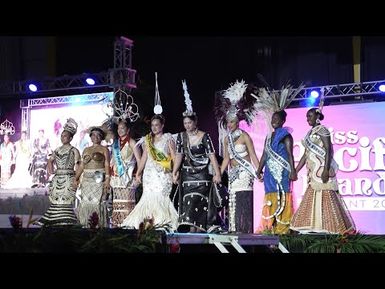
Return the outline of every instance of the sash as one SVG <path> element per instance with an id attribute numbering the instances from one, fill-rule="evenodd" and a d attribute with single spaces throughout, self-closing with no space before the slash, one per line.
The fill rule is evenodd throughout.
<path id="1" fill-rule="evenodd" d="M 116 163 L 119 177 L 121 177 L 124 173 L 125 170 L 123 161 L 121 155 L 119 140 L 120 139 L 115 139 L 112 146 L 112 151 L 115 158 Z"/>
<path id="2" fill-rule="evenodd" d="M 239 156 L 239 155 L 235 150 L 235 148 L 231 133 L 229 133 L 228 136 L 229 144 L 229 148 L 231 151 L 231 152 L 234 157 L 234 158 L 238 163 L 240 165 L 244 168 L 255 178 L 256 178 L 256 173 L 254 168 L 251 163 Z"/>
<path id="3" fill-rule="evenodd" d="M 154 161 L 158 163 L 160 165 L 167 171 L 171 171 L 171 156 L 168 156 L 168 157 L 162 152 L 155 148 L 155 147 L 152 142 L 152 138 L 151 133 L 150 133 L 146 135 L 145 141 L 147 148 L 150 153 L 150 154 Z"/>
<path id="4" fill-rule="evenodd" d="M 317 156 L 324 160 L 325 160 L 326 156 L 326 151 L 321 147 L 312 141 L 310 137 L 312 131 L 313 130 L 309 131 L 304 140 L 304 147 L 313 153 Z M 334 175 L 338 170 L 338 165 L 334 159 L 332 157 L 331 159 L 329 171 L 329 174 L 332 173 L 331 175 Z"/>
<path id="5" fill-rule="evenodd" d="M 325 150 L 321 147 L 312 141 L 310 138 L 311 130 L 306 136 L 304 140 L 304 144 L 307 149 L 308 149 L 316 155 L 322 158 L 323 159 L 325 158 L 326 154 Z"/>
<path id="6" fill-rule="evenodd" d="M 274 161 L 289 172 L 291 172 L 291 168 L 289 163 L 282 157 L 273 150 L 271 146 L 271 135 L 267 140 L 265 146 L 265 150 L 268 156 Z"/>
<path id="7" fill-rule="evenodd" d="M 209 162 L 209 158 L 207 157 L 202 157 L 198 158 L 194 156 L 191 152 L 189 142 L 189 140 L 186 132 L 183 132 L 182 135 L 183 144 L 185 152 L 187 152 L 186 155 L 187 163 L 188 161 L 189 165 L 193 167 L 193 166 L 190 161 L 191 160 L 201 165 L 207 165 Z"/>

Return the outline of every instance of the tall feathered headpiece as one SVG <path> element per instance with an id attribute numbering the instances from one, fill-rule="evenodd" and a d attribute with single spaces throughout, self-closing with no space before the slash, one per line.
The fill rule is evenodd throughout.
<path id="1" fill-rule="evenodd" d="M 289 106 L 289 105 L 298 94 L 305 86 L 301 84 L 298 88 L 295 88 L 291 85 L 284 85 L 280 91 L 272 90 L 268 88 L 262 87 L 264 88 L 255 88 L 251 95 L 257 100 L 254 106 L 257 111 L 262 111 L 271 113 L 277 112 L 283 110 Z"/>
<path id="2" fill-rule="evenodd" d="M 295 88 L 291 85 L 287 84 L 288 85 L 283 86 L 280 91 L 272 90 L 268 87 L 261 87 L 263 88 L 254 87 L 251 92 L 251 96 L 252 96 L 256 99 L 256 103 L 254 105 L 254 109 L 259 113 L 265 117 L 266 122 L 272 131 L 271 123 L 270 123 L 272 115 L 276 112 L 286 109 L 298 94 L 305 86 L 301 84 L 299 87 Z"/>
<path id="3" fill-rule="evenodd" d="M 161 114 L 163 111 L 163 107 L 162 109 L 161 103 L 159 91 L 158 84 L 157 76 L 157 72 L 155 72 L 155 95 L 154 104 L 154 108 L 153 110 L 155 114 Z"/>
<path id="4" fill-rule="evenodd" d="M 187 80 L 182 80 L 182 85 L 184 92 L 184 96 L 186 108 L 186 111 L 183 112 L 183 117 L 190 116 L 194 116 L 197 114 L 193 111 L 192 102 L 190 96 L 188 92 L 186 81 Z"/>
<path id="5" fill-rule="evenodd" d="M 239 81 L 241 82 L 237 81 L 230 85 L 228 89 L 220 93 L 216 97 L 214 111 L 217 120 L 221 126 L 225 126 L 228 120 L 236 118 L 240 120 L 245 120 L 249 124 L 251 124 L 256 112 L 254 108 L 254 104 L 256 100 L 252 97 L 250 93 L 246 93 L 249 91 L 249 87 L 244 80 Z"/>
<path id="6" fill-rule="evenodd" d="M 317 109 L 317 112 L 322 113 L 323 105 L 324 107 L 325 96 L 324 92 L 325 88 L 323 86 L 321 89 L 320 101 Z"/>

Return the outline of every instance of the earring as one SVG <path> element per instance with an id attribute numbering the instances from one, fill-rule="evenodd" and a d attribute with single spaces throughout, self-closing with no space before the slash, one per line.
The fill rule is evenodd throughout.
<path id="1" fill-rule="evenodd" d="M 318 124 L 320 124 L 320 121 L 317 117 L 316 122 Z"/>

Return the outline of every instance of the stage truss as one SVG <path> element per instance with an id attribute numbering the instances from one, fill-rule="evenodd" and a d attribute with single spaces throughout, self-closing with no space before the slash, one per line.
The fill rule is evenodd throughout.
<path id="1" fill-rule="evenodd" d="M 325 98 L 341 98 L 346 97 L 355 96 L 359 98 L 362 96 L 383 94 L 383 92 L 379 91 L 379 87 L 381 84 L 385 84 L 385 80 L 379 80 L 381 81 L 376 81 L 357 83 L 340 84 L 334 85 L 330 85 L 315 87 L 306 87 L 295 97 L 294 101 L 298 101 L 303 100 L 309 98 L 309 93 L 314 90 L 319 90 L 319 91 L 323 90 L 323 95 L 324 93 Z"/>
<path id="2" fill-rule="evenodd" d="M 377 80 L 379 81 L 374 81 L 358 83 L 339 84 L 331 85 L 320 86 L 308 87 L 303 88 L 296 96 L 293 100 L 293 102 L 306 100 L 310 98 L 310 92 L 314 90 L 323 91 L 325 99 L 332 99 L 338 98 L 342 100 L 348 97 L 354 97 L 355 100 L 360 101 L 364 99 L 364 96 L 373 96 L 380 95 L 385 93 L 379 90 L 379 86 L 383 84 L 385 85 L 385 80 Z M 216 95 L 220 95 L 224 90 L 216 92 Z M 273 92 L 280 92 L 280 90 L 273 90 Z"/>
<path id="3" fill-rule="evenodd" d="M 80 95 L 72 95 L 68 96 L 64 96 L 43 98 L 20 100 L 20 107 L 22 111 L 22 115 L 21 124 L 22 130 L 26 130 L 29 136 L 30 119 L 31 109 L 36 107 L 40 107 L 58 105 L 72 104 L 77 102 L 77 100 L 80 96 Z M 98 93 L 81 95 L 82 105 L 93 104 L 97 103 L 102 104 L 108 103 L 111 99 L 111 95 L 112 91 L 110 92 Z"/>
<path id="4" fill-rule="evenodd" d="M 77 75 L 65 75 L 60 77 L 31 80 L 26 81 L 4 82 L 0 82 L 0 96 L 6 96 L 17 95 L 21 97 L 41 97 L 51 93 L 58 92 L 67 93 L 72 91 L 80 90 L 84 93 L 100 92 L 108 90 L 115 90 L 124 88 L 130 92 L 130 90 L 136 88 L 136 70 L 132 68 L 132 57 L 133 41 L 125 37 L 118 37 L 114 43 L 114 64 L 113 68 L 103 72 L 97 73 L 85 73 Z M 27 86 L 31 83 L 38 85 L 38 91 L 32 93 Z M 86 85 L 86 79 L 90 77 L 95 80 L 95 85 Z"/>

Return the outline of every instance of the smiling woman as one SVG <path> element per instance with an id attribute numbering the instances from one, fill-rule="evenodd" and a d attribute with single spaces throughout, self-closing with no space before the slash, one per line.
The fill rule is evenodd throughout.
<path id="1" fill-rule="evenodd" d="M 303 140 L 303 144 L 306 150 L 296 168 L 297 173 L 306 164 L 308 172 L 308 186 L 298 209 L 293 217 L 291 224 L 291 229 L 304 233 L 311 232 L 316 232 L 340 234 L 355 230 L 355 225 L 345 204 L 338 191 L 338 185 L 336 177 L 338 166 L 333 158 L 333 151 L 331 141 L 330 132 L 325 126 L 321 125 L 321 120 L 325 119 L 320 109 L 312 108 L 306 114 L 308 124 L 312 127 Z"/>

